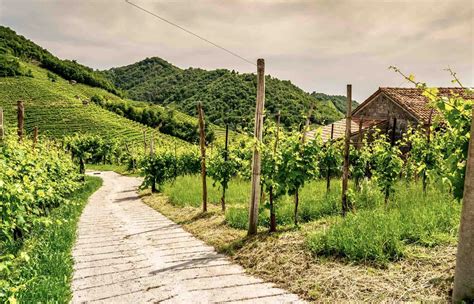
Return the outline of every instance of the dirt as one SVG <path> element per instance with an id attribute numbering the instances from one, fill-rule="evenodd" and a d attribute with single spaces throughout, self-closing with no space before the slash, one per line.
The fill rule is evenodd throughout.
<path id="1" fill-rule="evenodd" d="M 103 186 L 91 197 L 80 219 L 76 244 L 73 253 L 75 262 L 72 286 L 73 292 L 73 303 L 200 303 L 304 303 L 297 296 L 251 275 L 246 274 L 244 269 L 197 238 L 141 201 L 137 189 L 141 182 L 138 178 L 122 176 L 113 172 L 96 173 L 104 180 Z"/>

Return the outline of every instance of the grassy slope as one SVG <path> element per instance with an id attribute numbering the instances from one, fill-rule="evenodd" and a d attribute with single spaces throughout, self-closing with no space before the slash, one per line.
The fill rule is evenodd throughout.
<path id="1" fill-rule="evenodd" d="M 18 260 L 14 271 L 9 278 L 17 288 L 18 292 L 14 295 L 20 303 L 68 303 L 71 298 L 71 291 L 70 286 L 73 269 L 73 261 L 71 252 L 76 236 L 76 228 L 79 217 L 89 197 L 101 186 L 102 181 L 99 177 L 87 177 L 85 184 L 81 189 L 72 194 L 70 204 L 65 204 L 53 210 L 50 216 L 52 224 L 45 227 L 36 227 L 25 241 L 19 252 L 28 255 L 30 261 Z M 61 223 L 56 222 L 56 220 L 66 221 Z"/>
<path id="2" fill-rule="evenodd" d="M 370 251 L 374 246 L 384 246 L 377 242 L 384 233 L 377 228 L 388 224 L 371 220 L 371 209 L 379 215 L 401 212 L 404 216 L 398 218 L 396 225 L 408 231 L 412 238 L 402 240 L 403 259 L 378 262 L 360 260 L 357 256 L 353 259 L 332 252 L 315 254 L 312 247 L 320 240 L 314 234 L 321 235 L 335 227 L 339 227 L 347 221 L 337 216 L 340 196 L 339 183 L 335 183 L 331 195 L 326 198 L 323 181 L 311 182 L 301 190 L 300 203 L 301 226 L 296 229 L 291 225 L 293 206 L 291 198 L 285 198 L 278 203 L 277 217 L 282 220 L 279 233 L 269 235 L 266 231 L 267 210 L 261 212 L 260 223 L 260 232 L 257 237 L 247 238 L 245 230 L 248 185 L 240 181 L 231 183 L 228 193 L 228 208 L 225 215 L 220 212 L 219 201 L 220 189 L 209 186 L 210 213 L 203 215 L 199 206 L 200 194 L 198 177 L 181 177 L 173 183 L 168 183 L 163 189 L 164 194 L 144 194 L 144 201 L 223 253 L 227 253 L 250 272 L 313 301 L 402 301 L 446 301 L 449 297 L 453 274 L 456 231 L 459 215 L 459 206 L 454 204 L 447 194 L 432 188 L 425 197 L 419 190 L 419 185 L 407 185 L 403 183 L 397 185 L 397 194 L 391 203 L 392 207 L 388 212 L 383 206 L 383 196 L 377 191 L 366 189 L 356 195 L 356 223 L 373 222 L 369 230 L 356 232 L 354 227 L 340 233 L 336 240 L 344 243 L 342 249 L 350 253 L 357 249 L 364 256 L 364 250 Z M 437 226 L 448 221 L 446 226 Z"/>
<path id="3" fill-rule="evenodd" d="M 143 135 L 143 130 L 147 130 L 147 134 L 154 134 L 156 144 L 163 146 L 173 146 L 176 142 L 178 146 L 189 147 L 189 144 L 181 140 L 158 132 L 150 128 L 117 115 L 90 103 L 85 107 L 82 102 L 97 94 L 104 96 L 110 100 L 120 98 L 102 89 L 79 84 L 72 85 L 67 81 L 59 77 L 56 82 L 51 82 L 47 77 L 47 71 L 30 63 L 21 62 L 25 69 L 31 69 L 34 77 L 6 77 L 0 78 L 0 107 L 4 107 L 5 115 L 5 123 L 7 127 L 7 132 L 15 132 L 16 120 L 16 102 L 22 99 L 25 103 L 25 124 L 27 132 L 31 132 L 34 126 L 39 126 L 40 135 L 48 135 L 59 138 L 77 132 L 99 134 L 105 137 L 120 138 L 132 143 L 142 145 Z"/>

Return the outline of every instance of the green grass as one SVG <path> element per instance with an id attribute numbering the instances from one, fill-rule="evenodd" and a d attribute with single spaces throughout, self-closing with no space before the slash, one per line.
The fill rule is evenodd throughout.
<path id="1" fill-rule="evenodd" d="M 422 193 L 420 183 L 408 183 L 400 180 L 395 186 L 395 191 L 386 207 L 384 203 L 384 197 L 375 184 L 369 181 L 363 181 L 358 191 L 354 190 L 354 185 L 350 182 L 350 198 L 356 211 L 345 218 L 340 218 L 341 184 L 337 179 L 332 182 L 331 191 L 327 194 L 324 180 L 316 180 L 305 185 L 300 191 L 300 204 L 298 213 L 299 223 L 305 223 L 328 219 L 329 224 L 309 232 L 307 236 L 307 245 L 314 254 L 341 257 L 347 260 L 380 264 L 385 264 L 389 261 L 397 260 L 404 256 L 407 244 L 429 247 L 451 242 L 455 240 L 459 223 L 460 205 L 442 185 L 430 187 L 426 194 Z M 239 180 L 231 180 L 227 194 L 227 209 L 225 213 L 225 221 L 228 226 L 239 229 L 246 229 L 248 224 L 248 209 L 250 182 Z M 165 184 L 163 192 L 174 206 L 183 207 L 201 207 L 201 186 L 200 175 L 179 177 L 173 182 Z M 276 213 L 277 225 L 281 228 L 294 226 L 294 206 L 293 197 L 283 196 L 276 203 Z M 208 180 L 208 196 L 210 202 L 217 205 L 220 201 L 221 191 L 218 187 L 212 186 L 212 180 Z M 259 208 L 259 226 L 264 228 L 269 226 L 269 211 L 263 202 Z"/>
<path id="2" fill-rule="evenodd" d="M 73 262 L 71 251 L 75 241 L 77 221 L 88 198 L 93 193 L 101 186 L 102 182 L 100 178 L 86 176 L 86 181 L 83 187 L 71 195 L 69 204 L 65 204 L 53 210 L 50 215 L 51 223 L 47 225 L 38 225 L 24 241 L 20 249 L 15 252 L 9 252 L 16 256 L 11 267 L 12 271 L 7 278 L 0 278 L 0 302 L 7 301 L 7 297 L 15 297 L 19 303 L 68 303 L 71 298 L 71 291 L 70 286 L 73 270 Z M 2 296 L 2 290 L 8 290 Z"/>
<path id="3" fill-rule="evenodd" d="M 389 261 L 397 260 L 404 255 L 408 244 L 418 245 L 429 247 L 451 242 L 455 242 L 458 228 L 461 204 L 452 198 L 447 190 L 431 188 L 425 195 L 420 189 L 420 184 L 407 185 L 401 182 L 397 187 L 396 193 L 387 207 L 380 203 L 373 209 L 362 210 L 340 219 L 326 230 L 309 233 L 307 237 L 307 243 L 314 254 L 342 257 L 352 261 L 359 261 L 380 264 L 385 264 Z"/>

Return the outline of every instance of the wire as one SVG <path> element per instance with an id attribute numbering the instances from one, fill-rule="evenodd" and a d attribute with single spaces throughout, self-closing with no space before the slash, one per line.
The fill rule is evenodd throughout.
<path id="1" fill-rule="evenodd" d="M 220 49 L 246 62 L 255 66 L 257 65 L 253 62 L 228 49 L 217 44 L 191 31 L 179 25 L 160 16 L 136 4 L 129 1 L 130 0 L 125 0 L 125 2 L 151 15 L 163 21 L 184 31 Z"/>

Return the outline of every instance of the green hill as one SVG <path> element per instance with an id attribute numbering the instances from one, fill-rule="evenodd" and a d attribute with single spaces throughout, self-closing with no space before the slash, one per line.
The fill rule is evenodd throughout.
<path id="1" fill-rule="evenodd" d="M 124 91 L 132 99 L 149 101 L 166 106 L 172 106 L 179 110 L 191 115 L 195 113 L 196 102 L 202 101 L 207 115 L 211 122 L 222 125 L 229 122 L 235 129 L 251 127 L 254 116 L 256 89 L 256 78 L 254 74 L 241 74 L 237 72 L 223 69 L 209 71 L 194 68 L 180 69 L 160 58 L 155 57 L 146 59 L 131 65 L 112 69 L 103 72 L 116 86 Z M 314 124 L 325 124 L 340 119 L 343 115 L 330 100 L 319 100 L 310 95 L 288 81 L 283 81 L 266 75 L 266 109 L 268 113 L 273 114 L 280 110 L 282 115 L 281 120 L 286 127 L 295 127 L 302 123 L 311 103 L 315 104 L 314 111 L 311 119 Z"/>
<path id="2" fill-rule="evenodd" d="M 322 93 L 314 92 L 310 94 L 316 99 L 323 102 L 330 102 L 342 113 L 346 113 L 347 105 L 347 98 L 346 96 L 338 95 L 330 95 Z M 352 109 L 356 109 L 355 108 L 358 104 L 358 102 L 353 100 L 352 105 Z"/>
<path id="3" fill-rule="evenodd" d="M 0 77 L 0 107 L 4 108 L 6 129 L 10 133 L 16 133 L 16 105 L 18 100 L 24 101 L 25 107 L 25 125 L 27 133 L 32 131 L 35 125 L 39 127 L 40 134 L 58 138 L 78 132 L 96 134 L 106 137 L 118 138 L 141 147 L 143 143 L 143 131 L 146 130 L 148 138 L 153 134 L 157 146 L 169 146 L 190 147 L 190 144 L 174 137 L 163 134 L 153 129 L 106 110 L 90 102 L 92 96 L 98 95 L 103 96 L 109 100 L 124 101 L 118 97 L 103 89 L 80 84 L 73 84 L 58 76 L 53 82 L 50 76 L 51 72 L 33 64 L 19 61 L 21 70 L 30 70 L 32 76 Z M 84 105 L 84 101 L 89 102 Z"/>

